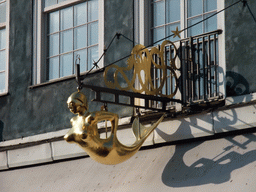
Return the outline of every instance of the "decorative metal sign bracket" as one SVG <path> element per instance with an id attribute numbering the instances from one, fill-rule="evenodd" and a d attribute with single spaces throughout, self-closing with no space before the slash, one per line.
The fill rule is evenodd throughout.
<path id="1" fill-rule="evenodd" d="M 84 78 L 80 75 L 80 65 L 76 63 L 76 80 L 78 84 L 78 89 L 82 89 L 82 87 L 88 88 L 94 91 L 95 91 L 95 98 L 91 101 L 95 101 L 104 103 L 108 103 L 126 106 L 153 110 L 162 111 L 168 111 L 166 108 L 166 104 L 169 102 L 173 102 L 182 103 L 182 101 L 181 100 L 164 97 L 160 97 L 151 95 L 147 95 L 143 94 L 120 90 L 103 87 L 96 86 L 92 85 L 88 85 L 84 84 L 81 82 Z M 101 97 L 101 93 L 108 93 L 113 95 L 113 101 L 105 100 Z M 161 108 L 157 108 L 149 105 L 150 100 L 151 101 L 161 102 Z M 119 98 L 121 96 L 128 97 L 130 101 L 129 103 L 122 103 Z M 139 99 L 143 99 L 144 103 L 144 106 L 135 104 L 135 98 Z"/>

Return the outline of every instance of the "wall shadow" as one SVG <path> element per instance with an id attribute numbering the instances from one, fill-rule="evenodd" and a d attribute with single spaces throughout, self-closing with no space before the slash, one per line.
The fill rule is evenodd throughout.
<path id="1" fill-rule="evenodd" d="M 4 124 L 0 119 L 0 142 L 3 141 L 3 134 Z"/>
<path id="2" fill-rule="evenodd" d="M 238 96 L 248 94 L 250 93 L 250 87 L 248 81 L 241 75 L 237 73 L 231 71 L 227 71 L 226 74 L 226 92 L 227 96 Z"/>
<path id="3" fill-rule="evenodd" d="M 234 141 L 232 145 L 226 146 L 223 150 L 223 152 L 219 154 L 212 159 L 204 158 L 199 159 L 189 166 L 185 164 L 183 159 L 186 152 L 187 152 L 203 143 L 201 142 L 192 143 L 183 145 L 177 145 L 176 150 L 173 156 L 167 164 L 164 169 L 162 176 L 162 180 L 165 185 L 172 187 L 178 187 L 195 186 L 207 184 L 211 183 L 218 184 L 226 182 L 230 180 L 231 176 L 231 172 L 244 166 L 250 163 L 255 161 L 256 157 L 256 150 L 254 150 L 241 154 L 235 151 L 227 152 L 238 145 Z M 246 144 L 247 145 L 251 142 L 256 142 L 256 136 L 252 134 L 243 135 L 249 139 L 244 143 L 240 143 L 239 145 L 246 149 Z M 233 139 L 231 136 L 226 139 L 232 143 Z M 220 158 L 218 157 L 225 153 L 228 153 L 224 156 Z M 217 147 L 212 145 L 209 149 L 204 149 L 211 151 L 211 147 Z"/>

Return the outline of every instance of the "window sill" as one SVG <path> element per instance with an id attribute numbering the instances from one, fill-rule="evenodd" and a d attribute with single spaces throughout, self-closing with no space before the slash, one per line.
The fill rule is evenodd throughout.
<path id="1" fill-rule="evenodd" d="M 45 86 L 53 84 L 58 83 L 69 80 L 74 79 L 75 79 L 75 75 L 70 75 L 72 76 L 68 76 L 52 80 L 51 80 L 47 82 L 37 84 L 29 86 L 29 89 L 32 89 Z"/>
<path id="2" fill-rule="evenodd" d="M 1 96 L 5 96 L 9 95 L 9 92 L 3 92 L 5 93 L 0 93 L 0 98 Z"/>
<path id="3" fill-rule="evenodd" d="M 33 89 L 39 87 L 41 87 L 57 83 L 73 79 L 77 78 L 76 77 L 76 75 L 72 75 L 68 76 L 52 80 L 51 80 L 47 82 L 37 84 L 29 86 L 29 89 Z M 104 68 L 98 68 L 100 69 L 95 69 L 89 72 L 84 72 L 80 74 L 83 80 L 83 76 L 87 75 L 85 76 L 89 77 L 91 75 L 98 74 L 96 73 L 104 72 Z"/>

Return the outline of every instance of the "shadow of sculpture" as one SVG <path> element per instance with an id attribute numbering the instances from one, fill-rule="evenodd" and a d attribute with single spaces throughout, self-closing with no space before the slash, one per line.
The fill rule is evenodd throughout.
<path id="1" fill-rule="evenodd" d="M 247 165 L 250 163 L 255 161 L 256 157 L 256 150 L 248 150 L 248 145 L 256 141 L 256 136 L 252 134 L 246 134 L 242 136 L 246 138 L 246 142 L 237 141 L 236 136 L 229 136 L 222 138 L 224 145 L 218 145 L 219 141 L 213 141 L 217 144 L 211 145 L 205 143 L 208 141 L 198 141 L 184 144 L 180 144 L 176 146 L 175 152 L 165 167 L 162 176 L 162 180 L 165 185 L 172 187 L 197 186 L 211 183 L 216 184 L 228 182 L 231 177 L 231 172 Z M 180 139 L 180 137 L 186 138 L 184 137 L 194 138 L 191 128 L 192 127 L 205 132 L 210 132 L 197 124 L 198 120 L 202 121 L 203 119 L 193 117 L 181 120 L 181 123 L 178 129 L 172 134 L 168 134 L 158 129 L 156 131 L 161 138 L 167 141 Z M 231 109 L 229 112 L 229 116 L 222 116 L 216 113 L 214 121 L 215 126 L 224 128 L 219 128 L 219 132 L 226 131 L 233 131 L 237 130 L 234 125 L 238 120 L 241 121 L 238 116 L 235 110 Z M 190 164 L 187 163 L 190 152 L 199 151 L 198 158 L 194 156 L 189 159 Z M 218 153 L 216 153 L 213 159 L 211 151 L 213 151 L 217 148 Z M 210 158 L 206 158 L 209 154 Z M 248 123 L 242 122 L 246 125 Z"/>
<path id="2" fill-rule="evenodd" d="M 194 186 L 207 184 L 212 183 L 217 184 L 226 182 L 230 180 L 231 176 L 231 172 L 244 166 L 250 163 L 255 161 L 256 157 L 256 150 L 252 150 L 242 154 L 235 151 L 227 152 L 234 148 L 235 144 L 227 146 L 224 148 L 222 153 L 217 155 L 213 158 L 201 158 L 193 163 L 189 166 L 185 164 L 184 159 L 184 155 L 190 150 L 202 144 L 202 142 L 197 142 L 192 144 L 180 145 L 176 147 L 176 151 L 172 158 L 167 164 L 162 174 L 162 180 L 164 184 L 171 187 L 175 187 Z M 245 135 L 248 139 L 244 146 L 246 149 L 246 145 L 253 141 L 256 141 L 255 135 L 249 134 Z M 212 146 L 205 150 L 211 151 L 211 147 L 215 147 L 217 146 Z M 226 152 L 227 154 L 223 156 Z"/>
<path id="3" fill-rule="evenodd" d="M 226 92 L 227 96 L 238 96 L 242 95 L 249 94 L 250 90 L 249 84 L 247 80 L 241 75 L 237 73 L 231 71 L 227 71 L 226 74 Z"/>

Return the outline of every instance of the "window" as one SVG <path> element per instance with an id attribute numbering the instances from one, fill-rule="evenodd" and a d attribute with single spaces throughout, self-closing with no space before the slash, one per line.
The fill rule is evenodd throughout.
<path id="1" fill-rule="evenodd" d="M 216 13 L 217 9 L 217 0 L 153 0 L 152 5 L 153 21 L 152 25 L 153 43 L 163 38 L 172 34 L 172 31 L 175 31 L 177 26 L 181 30 L 187 28 L 204 19 L 210 16 L 215 13 Z M 183 38 L 190 36 L 194 36 L 200 34 L 216 30 L 217 28 L 217 16 L 213 16 L 212 18 L 194 26 L 190 28 L 183 34 Z M 170 38 L 169 40 L 175 41 L 179 39 L 178 36 L 174 38 Z"/>
<path id="2" fill-rule="evenodd" d="M 8 21 L 7 23 L 8 19 L 7 12 L 8 14 L 7 7 L 8 7 L 7 5 L 8 1 L 2 0 L 0 0 L 0 94 L 6 93 L 8 88 L 8 64 L 7 66 L 8 60 Z"/>
<path id="3" fill-rule="evenodd" d="M 33 80 L 34 84 L 54 80 L 72 75 L 75 73 L 74 64 L 79 54 L 80 58 L 80 62 L 81 72 L 85 72 L 93 67 L 93 61 L 97 61 L 101 52 L 98 50 L 103 50 L 100 39 L 102 39 L 102 27 L 100 23 L 102 23 L 102 5 L 101 1 L 95 0 L 84 1 L 80 0 L 46 0 L 42 2 L 39 0 L 34 0 L 34 9 L 38 12 L 35 12 L 34 18 L 37 18 L 34 23 L 35 29 L 34 36 L 37 40 L 34 46 L 34 73 Z M 45 5 L 41 10 L 39 5 Z M 42 23 L 40 24 L 39 18 L 41 18 Z"/>

